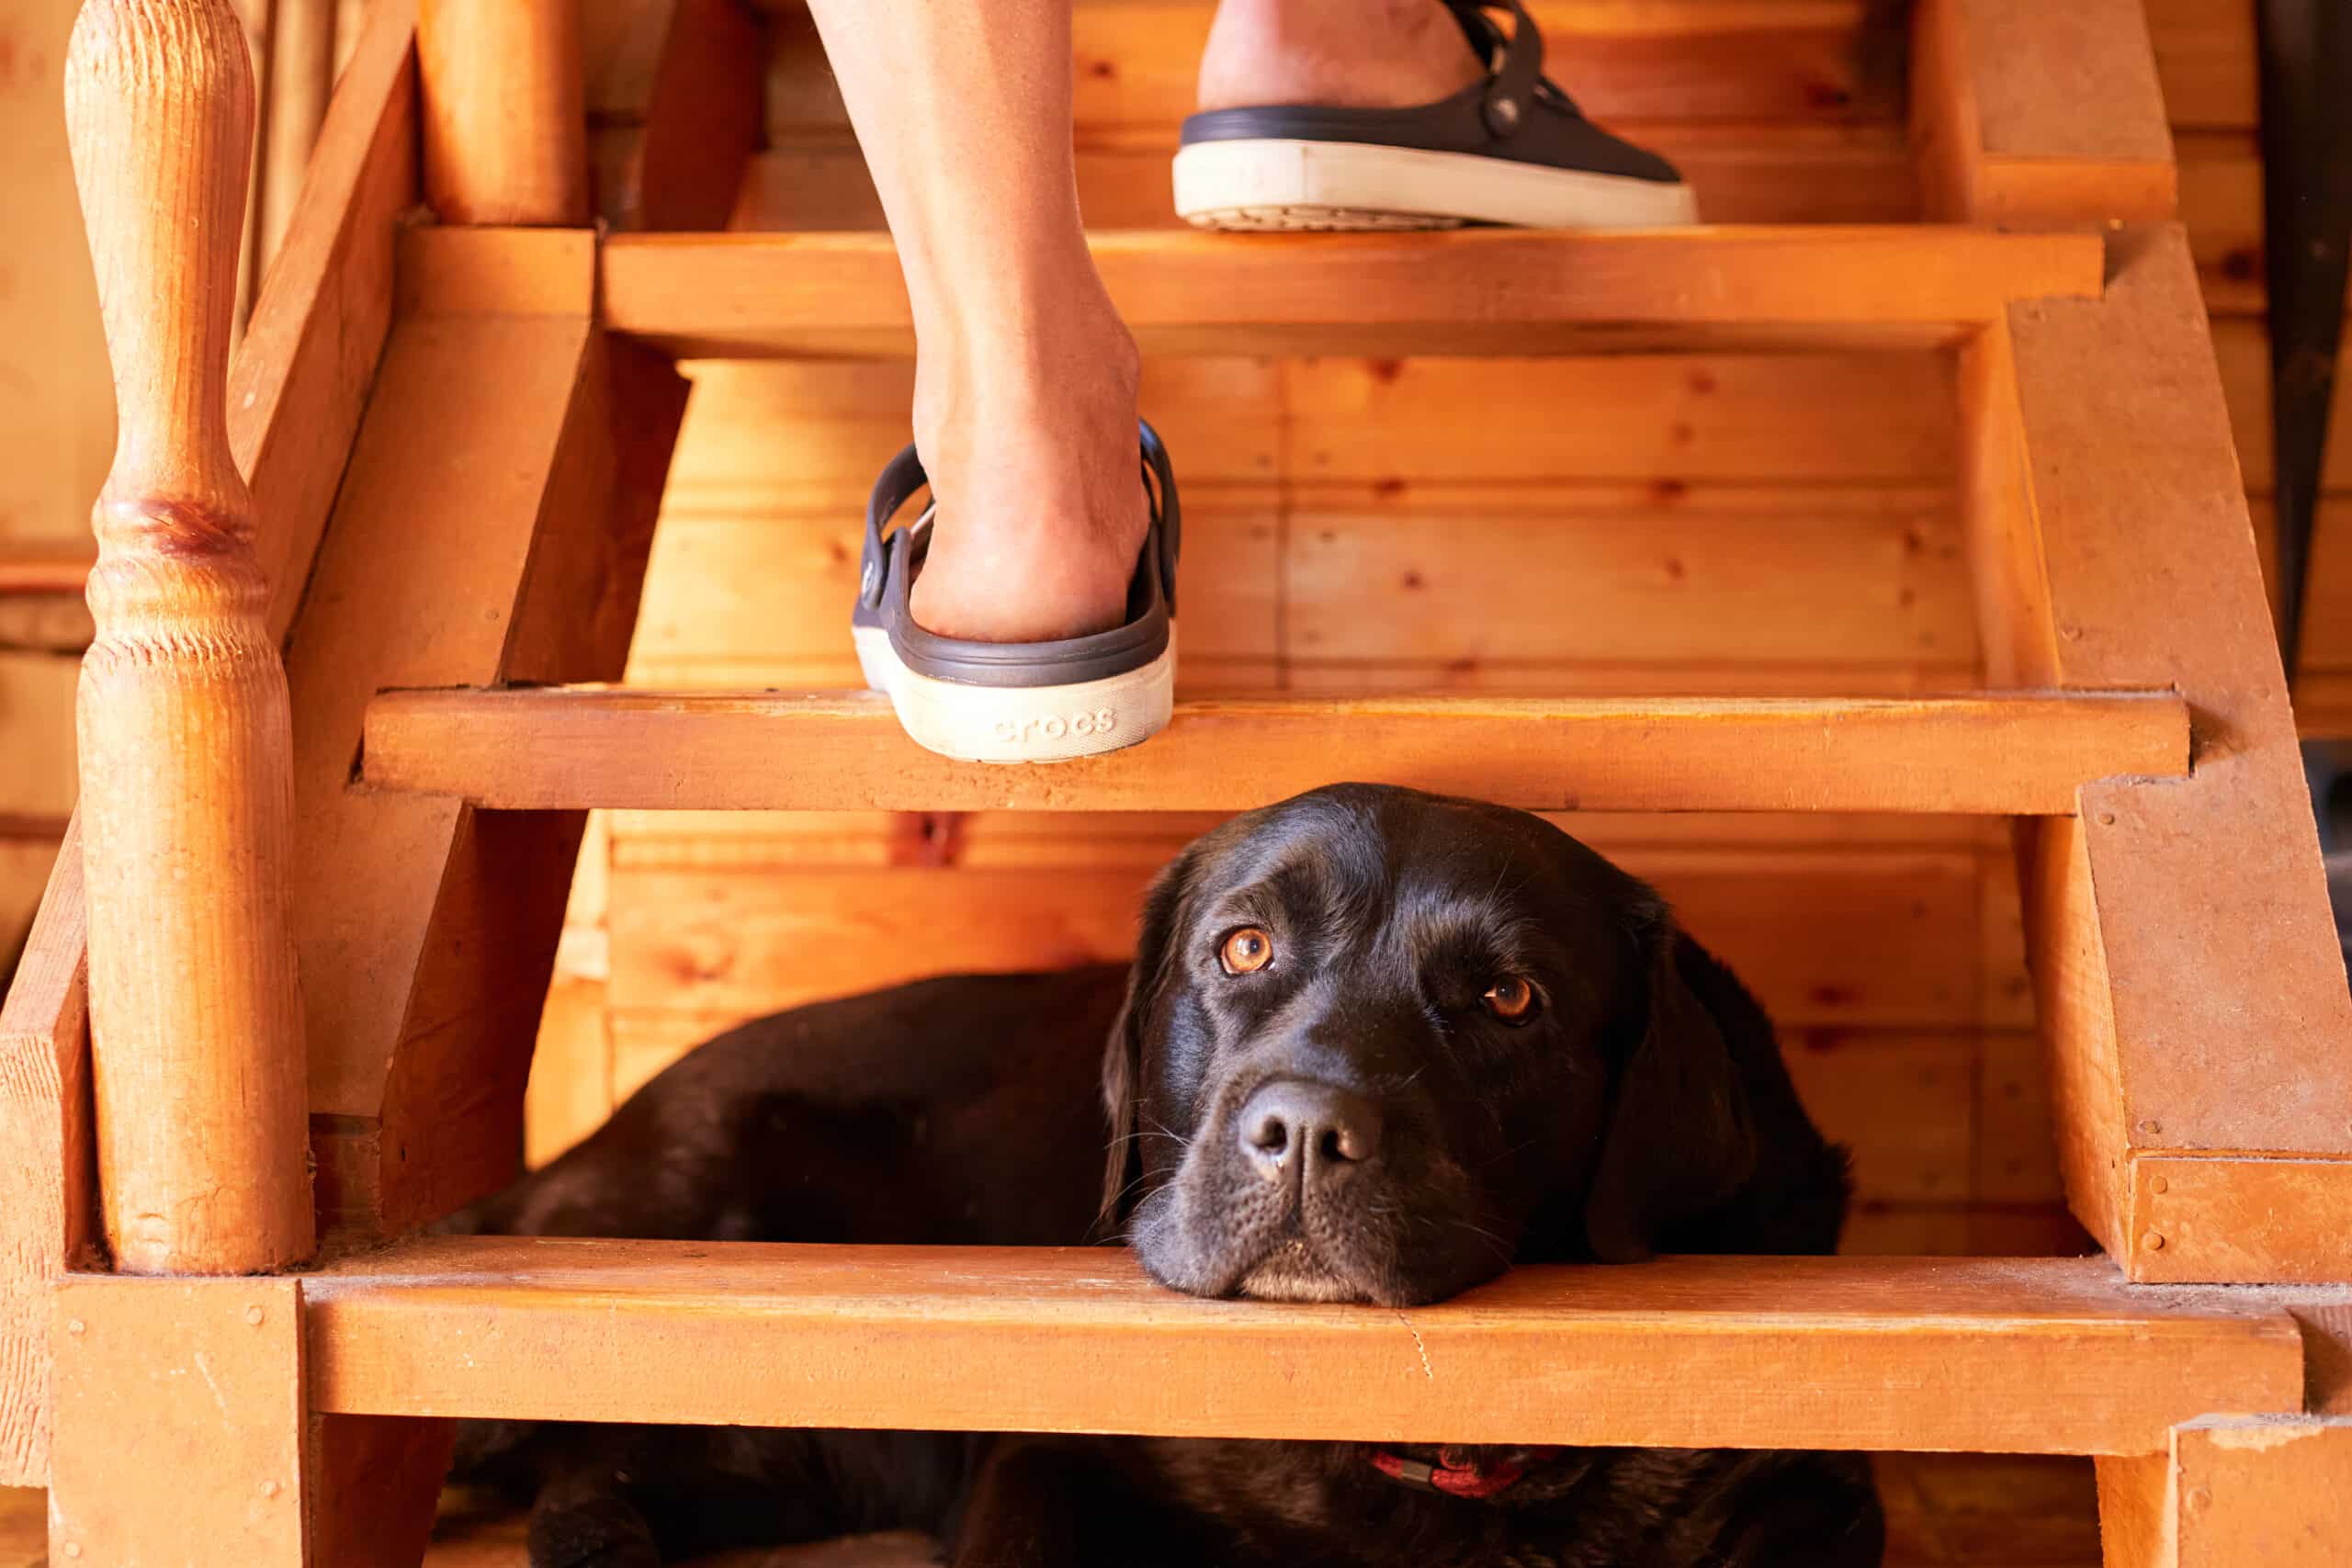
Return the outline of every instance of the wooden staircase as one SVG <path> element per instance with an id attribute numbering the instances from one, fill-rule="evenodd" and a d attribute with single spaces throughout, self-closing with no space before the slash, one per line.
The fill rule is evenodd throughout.
<path id="1" fill-rule="evenodd" d="M 161 215 L 231 207 L 251 88 L 225 51 L 227 0 L 87 0 L 71 111 L 123 404 L 124 446 L 99 515 L 98 636 L 84 693 L 85 807 L 0 1021 L 0 1153 L 29 1196 L 0 1217 L 0 1481 L 50 1483 L 58 1562 L 413 1565 L 456 1416 L 2098 1454 L 2114 1568 L 2340 1562 L 2352 1536 L 2352 1023 L 2280 675 L 2139 8 L 2128 0 L 1923 0 L 1911 21 L 1911 162 L 1933 223 L 1722 227 L 1682 233 L 1281 238 L 1108 232 L 1097 251 L 1119 303 L 1151 353 L 1897 352 L 1951 356 L 1984 689 L 1945 696 L 1202 697 L 1145 749 L 1032 772 L 961 767 L 914 750 L 865 694 L 616 690 L 684 390 L 678 356 L 904 355 L 907 309 L 887 243 L 873 235 L 606 231 L 589 226 L 576 11 L 377 1 L 240 355 L 226 365 L 222 236 Z M 1387 779 L 1552 810 L 1976 813 L 2012 818 L 2068 1201 L 2107 1252 L 2093 1260 L 1678 1259 L 1613 1269 L 1535 1269 L 1415 1313 L 1196 1302 L 1147 1287 L 1122 1255 L 402 1238 L 509 1176 L 532 1035 L 585 808 L 1235 810 L 1338 778 Z M 605 209 L 647 230 L 710 231 L 763 197 L 755 23 L 733 0 L 681 0 L 664 13 L 642 127 L 613 154 Z M 1327 1397 L 1275 1409 L 1245 1395 L 1270 1376 L 1312 1382 Z"/>

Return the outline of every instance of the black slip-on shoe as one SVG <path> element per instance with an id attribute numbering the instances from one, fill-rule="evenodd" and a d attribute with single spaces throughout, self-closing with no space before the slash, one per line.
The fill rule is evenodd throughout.
<path id="1" fill-rule="evenodd" d="M 1181 541 L 1181 509 L 1170 458 L 1152 427 L 1141 423 L 1139 430 L 1144 481 L 1150 497 L 1151 521 L 1131 580 L 1125 621 L 1119 627 L 1090 636 L 1035 643 L 991 643 L 940 637 L 916 624 L 910 610 L 910 592 L 927 553 L 933 518 L 929 507 L 910 525 L 888 532 L 891 521 L 929 480 L 911 445 L 887 465 L 873 491 L 866 517 L 859 595 L 852 615 L 853 640 L 867 683 L 887 694 L 910 738 L 928 750 L 964 761 L 1047 763 L 1137 745 L 1166 727 L 1171 715 L 1175 646 L 1173 588 Z"/>
<path id="2" fill-rule="evenodd" d="M 1491 224 L 1542 228 L 1651 228 L 1695 223 L 1695 197 L 1670 162 L 1600 130 L 1542 71 L 1544 40 L 1520 0 L 1444 0 L 1488 69 L 1487 78 L 1434 104 L 1398 109 L 1254 106 L 1197 114 L 1185 120 L 1173 169 L 1178 215 L 1197 226 L 1238 230 L 1404 230 Z M 1507 37 L 1491 11 L 1510 12 L 1514 28 Z"/>

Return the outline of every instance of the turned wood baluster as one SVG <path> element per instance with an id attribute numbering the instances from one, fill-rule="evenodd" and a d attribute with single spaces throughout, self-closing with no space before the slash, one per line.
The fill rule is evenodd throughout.
<path id="1" fill-rule="evenodd" d="M 119 1269 L 140 1273 L 255 1273 L 301 1260 L 313 1247 L 302 1026 L 288 910 L 293 802 L 288 690 L 278 650 L 267 634 L 251 495 L 230 454 L 225 406 L 230 325 L 255 98 L 243 39 L 229 0 L 85 0 L 74 32 L 64 77 L 69 133 L 115 378 L 119 426 L 116 460 L 93 513 L 100 554 L 87 590 L 97 633 L 83 665 L 78 704 L 95 1098 L 104 1226 Z"/>
<path id="2" fill-rule="evenodd" d="M 427 200 L 442 221 L 451 224 L 581 227 L 590 220 L 580 0 L 421 0 L 418 40 L 423 129 L 423 176 Z"/>

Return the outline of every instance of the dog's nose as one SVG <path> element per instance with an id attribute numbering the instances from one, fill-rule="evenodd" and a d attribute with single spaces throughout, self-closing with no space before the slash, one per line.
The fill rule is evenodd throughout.
<path id="1" fill-rule="evenodd" d="M 1262 1085 L 1245 1104 L 1238 1119 L 1240 1149 L 1254 1169 L 1268 1180 L 1298 1179 L 1306 1188 L 1337 1181 L 1378 1156 L 1382 1130 L 1380 1111 L 1363 1097 L 1330 1085 L 1285 1078 Z"/>

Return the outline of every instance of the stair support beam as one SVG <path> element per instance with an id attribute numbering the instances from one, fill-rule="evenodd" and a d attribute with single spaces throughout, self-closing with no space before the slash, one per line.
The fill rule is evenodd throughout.
<path id="1" fill-rule="evenodd" d="M 1413 235 L 1293 235 L 1270 247 L 1256 237 L 1157 231 L 1096 232 L 1090 239 L 1096 264 L 1125 320 L 1148 351 L 1170 354 L 1528 355 L 1648 351 L 1662 348 L 1929 348 L 1961 343 L 2017 298 L 2097 298 L 2102 256 L 2098 236 L 1897 225 L 1804 225 L 1582 233 L 1489 230 Z M 605 249 L 605 311 L 608 326 L 681 357 L 882 356 L 912 352 L 911 318 L 894 246 L 887 233 L 619 235 Z"/>
<path id="2" fill-rule="evenodd" d="M 910 1427 L 1396 1441 L 2142 1453 L 2162 1449 L 2169 1427 L 2210 1410 L 2297 1408 L 2305 1384 L 2302 1337 L 2277 1303 L 2236 1292 L 2147 1301 L 2102 1259 L 1678 1258 L 1626 1267 L 1527 1267 L 1452 1301 L 1406 1310 L 1200 1301 L 1152 1284 L 1125 1249 L 845 1247 L 455 1237 L 418 1239 L 303 1279 L 313 1409 L 357 1414 L 786 1426 Z M 1322 1390 L 1310 1404 L 1264 1400 L 1269 1384 Z M 1148 1378 L 1102 1378 L 1113 1365 L 1149 1365 Z"/>
<path id="3" fill-rule="evenodd" d="M 2149 1456 L 2099 1459 L 2098 1472 L 2104 1568 L 2334 1568 L 2342 1562 L 2345 1522 L 2352 1517 L 2352 1418 L 2287 1415 L 2266 1416 L 2208 1416 L 2174 1428 L 2166 1450 Z"/>
<path id="4" fill-rule="evenodd" d="M 1989 674 L 2021 686 L 2172 688 L 2190 705 L 2198 740 L 2188 779 L 2086 784 L 2075 816 L 2040 818 L 2021 829 L 2021 883 L 2069 1204 L 2135 1281 L 2313 1281 L 2352 1279 L 2352 1021 L 2297 744 L 2187 238 L 2175 224 L 2119 231 L 2104 300 L 2020 302 L 1962 354 L 1963 491 Z"/>
<path id="5" fill-rule="evenodd" d="M 208 1568 L 414 1568 L 424 1559 L 455 1429 L 448 1420 L 313 1413 L 299 1278 L 174 1280 L 103 1275 L 68 1277 L 56 1291 L 59 1417 L 51 1495 L 50 1560 L 67 1564 L 190 1563 Z"/>
<path id="6" fill-rule="evenodd" d="M 455 225 L 580 228 L 590 219 L 581 0 L 421 0 L 418 20 L 424 184 L 426 198 L 443 222 Z"/>
<path id="7" fill-rule="evenodd" d="M 1479 796 L 1533 810 L 1815 810 L 2011 814 L 2068 811 L 2084 782 L 2114 775 L 2186 777 L 2189 739 L 2188 710 L 2167 694 L 2122 693 L 1908 699 L 1236 699 L 1180 702 L 1170 728 L 1148 747 L 1032 770 L 955 762 L 916 748 L 879 696 L 851 693 L 693 693 L 581 688 L 389 692 L 370 705 L 361 763 L 370 787 L 458 797 L 502 810 L 562 808 L 1243 810 L 1269 804 L 1340 776 Z"/>
<path id="8" fill-rule="evenodd" d="M 594 324 L 595 235 L 586 231 L 439 229 L 404 234 L 400 252 L 400 315 L 290 645 L 300 819 L 295 919 L 312 1035 L 311 1126 L 325 1229 L 367 1236 L 421 1225 L 512 1178 L 520 1148 L 520 1101 L 583 818 L 578 812 L 479 815 L 457 801 L 399 800 L 353 786 L 363 712 L 376 687 L 388 681 L 611 678 L 618 675 L 686 386 L 660 356 L 602 333 Z"/>
<path id="9" fill-rule="evenodd" d="M 2140 0 L 1922 0 L 1914 7 L 1911 60 L 1912 149 L 1928 218 L 2029 229 L 2066 229 L 2104 220 L 2154 221 L 2173 218 L 2177 209 L 2177 172 L 2154 57 Z"/>

